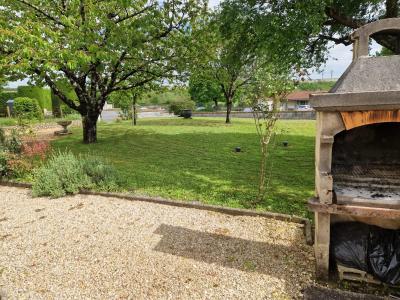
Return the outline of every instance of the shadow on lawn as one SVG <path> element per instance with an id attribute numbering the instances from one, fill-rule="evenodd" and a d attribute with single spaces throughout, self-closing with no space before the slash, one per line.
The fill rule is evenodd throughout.
<path id="1" fill-rule="evenodd" d="M 185 132 L 173 134 L 155 132 L 145 128 L 132 128 L 117 130 L 112 126 L 104 126 L 99 133 L 99 143 L 91 145 L 79 144 L 80 135 L 59 140 L 55 144 L 58 149 L 70 148 L 74 153 L 96 153 L 115 165 L 128 182 L 127 189 L 160 196 L 184 200 L 198 200 L 214 204 L 220 204 L 250 208 L 249 203 L 256 197 L 260 154 L 258 137 L 254 134 L 237 132 Z M 305 216 L 305 200 L 312 195 L 314 182 L 314 140 L 313 136 L 287 135 L 278 136 L 278 142 L 289 140 L 289 147 L 285 148 L 279 143 L 273 150 L 271 157 L 273 162 L 270 189 L 267 199 L 256 208 Z M 235 146 L 241 146 L 243 153 L 234 153 Z"/>
<path id="2" fill-rule="evenodd" d="M 310 260 L 312 248 L 305 245 L 304 238 L 299 230 L 295 240 L 291 241 L 292 245 L 288 246 L 277 243 L 273 244 L 249 240 L 218 234 L 198 231 L 180 227 L 163 224 L 158 227 L 154 233 L 163 236 L 153 250 L 210 264 L 214 264 L 247 272 L 255 272 L 286 280 L 293 286 L 299 283 L 295 272 L 313 272 L 313 264 Z"/>

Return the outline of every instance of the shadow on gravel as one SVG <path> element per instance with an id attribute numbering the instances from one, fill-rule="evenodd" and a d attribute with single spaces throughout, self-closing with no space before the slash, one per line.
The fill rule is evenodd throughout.
<path id="1" fill-rule="evenodd" d="M 281 278 L 292 280 L 294 275 L 290 270 L 298 270 L 304 272 L 312 272 L 309 267 L 310 263 L 307 257 L 307 253 L 298 242 L 292 247 L 276 244 L 272 244 L 232 237 L 221 234 L 210 233 L 192 230 L 181 227 L 161 224 L 154 233 L 163 236 L 153 250 L 212 264 L 216 264 L 226 267 L 248 272 L 255 272 L 272 276 L 272 277 Z M 303 238 L 299 235 L 299 239 Z"/>

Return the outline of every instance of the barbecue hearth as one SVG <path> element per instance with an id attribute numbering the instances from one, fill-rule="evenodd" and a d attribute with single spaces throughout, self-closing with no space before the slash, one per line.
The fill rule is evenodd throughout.
<path id="1" fill-rule="evenodd" d="M 317 266 L 317 276 L 324 279 L 328 277 L 329 265 L 330 227 L 333 222 L 353 220 L 392 229 L 400 229 L 400 56 L 368 57 L 368 44 L 370 36 L 377 33 L 394 32 L 400 33 L 400 18 L 380 20 L 361 27 L 352 36 L 354 43 L 353 62 L 329 93 L 312 95 L 312 104 L 317 113 L 316 160 L 316 195 L 309 203 L 309 208 L 315 212 L 316 229 L 315 234 L 315 250 Z"/>

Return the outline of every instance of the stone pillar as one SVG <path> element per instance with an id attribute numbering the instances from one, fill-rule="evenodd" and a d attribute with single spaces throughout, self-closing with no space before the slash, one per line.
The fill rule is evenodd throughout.
<path id="1" fill-rule="evenodd" d="M 331 204 L 333 196 L 333 179 L 331 174 L 332 154 L 332 147 L 334 140 L 334 135 L 344 129 L 343 123 L 339 113 L 323 112 L 318 111 L 317 114 L 316 152 L 316 176 L 315 180 L 317 197 L 321 203 Z"/>
<path id="2" fill-rule="evenodd" d="M 324 280 L 328 280 L 329 274 L 329 258 L 330 236 L 330 213 L 323 213 L 315 212 L 315 241 L 314 248 L 316 260 L 316 275 L 317 279 Z"/>

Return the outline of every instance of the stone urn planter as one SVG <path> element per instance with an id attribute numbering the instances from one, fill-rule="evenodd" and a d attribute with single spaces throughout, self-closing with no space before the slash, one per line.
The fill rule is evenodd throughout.
<path id="1" fill-rule="evenodd" d="M 71 125 L 72 121 L 66 120 L 62 120 L 57 122 L 57 124 L 63 127 L 63 129 L 59 131 L 55 131 L 55 135 L 59 135 L 58 136 L 71 134 L 68 129 L 68 126 Z"/>

